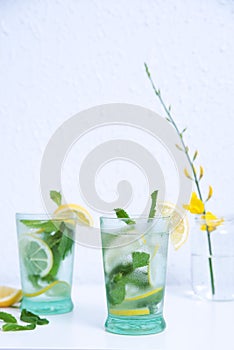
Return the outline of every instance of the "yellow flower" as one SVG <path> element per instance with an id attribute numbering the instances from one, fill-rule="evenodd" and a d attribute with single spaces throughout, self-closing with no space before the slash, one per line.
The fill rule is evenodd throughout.
<path id="1" fill-rule="evenodd" d="M 198 198 L 196 193 L 194 192 L 192 192 L 192 196 L 191 197 L 190 202 L 188 205 L 184 205 L 182 206 L 193 214 L 202 214 L 204 211 L 204 203 Z"/>
<path id="2" fill-rule="evenodd" d="M 205 213 L 207 214 L 201 216 L 201 219 L 205 221 L 205 223 L 201 225 L 201 230 L 206 231 L 206 230 L 208 227 L 208 231 L 211 232 L 216 229 L 216 227 L 222 224 L 224 220 L 223 218 L 219 218 L 210 212 Z"/>

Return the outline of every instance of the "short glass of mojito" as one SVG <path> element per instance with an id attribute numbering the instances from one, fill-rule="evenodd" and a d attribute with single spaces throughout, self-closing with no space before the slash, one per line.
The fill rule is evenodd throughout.
<path id="1" fill-rule="evenodd" d="M 108 315 L 105 325 L 107 331 L 118 334 L 137 335 L 151 334 L 158 333 L 164 330 L 165 326 L 165 321 L 163 317 L 163 308 L 166 274 L 168 243 L 169 232 L 168 231 L 169 217 L 158 217 L 151 219 L 141 217 L 137 218 L 125 219 L 102 217 L 100 218 L 103 258 L 103 262 L 105 278 Z"/>
<path id="2" fill-rule="evenodd" d="M 45 214 L 16 214 L 18 241 L 20 264 L 21 282 L 23 295 L 23 299 L 21 303 L 21 308 L 41 314 L 57 314 L 69 312 L 73 309 L 73 304 L 71 298 L 71 290 L 73 270 L 74 248 L 74 239 L 76 223 L 75 219 L 66 217 L 60 218 Z"/>

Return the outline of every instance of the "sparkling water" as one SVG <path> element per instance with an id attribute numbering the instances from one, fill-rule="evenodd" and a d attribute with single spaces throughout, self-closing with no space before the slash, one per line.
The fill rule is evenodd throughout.
<path id="1" fill-rule="evenodd" d="M 163 304 L 166 274 L 167 253 L 168 241 L 168 233 L 166 230 L 162 231 L 163 225 L 159 225 L 157 220 L 154 225 L 146 220 L 136 221 L 136 225 L 127 225 L 119 219 L 114 219 L 110 226 L 103 218 L 104 224 L 103 228 L 101 222 L 103 254 L 103 260 L 106 288 L 108 311 L 108 318 L 106 322 L 106 329 L 111 332 L 123 334 L 145 334 L 156 333 L 165 329 L 165 322 L 163 318 Z M 114 221 L 117 223 L 115 228 Z"/>
<path id="2" fill-rule="evenodd" d="M 19 250 L 21 281 L 23 296 L 21 307 L 33 312 L 41 314 L 57 314 L 72 311 L 73 305 L 71 298 L 71 287 L 73 270 L 74 250 L 74 245 L 73 236 L 75 227 L 70 224 L 64 223 L 65 220 L 53 220 L 52 225 L 49 217 L 45 215 L 24 215 L 18 214 L 17 219 L 18 242 Z"/>

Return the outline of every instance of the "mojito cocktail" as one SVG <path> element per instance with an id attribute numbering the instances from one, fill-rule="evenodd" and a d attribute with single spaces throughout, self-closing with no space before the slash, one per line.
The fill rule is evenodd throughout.
<path id="1" fill-rule="evenodd" d="M 71 288 L 73 268 L 74 248 L 74 244 L 75 220 L 64 217 L 60 219 L 49 215 L 21 214 L 16 214 L 21 278 L 23 297 L 21 308 L 41 314 L 57 314 L 72 311 L 73 305 L 71 298 Z"/>
<path id="2" fill-rule="evenodd" d="M 116 218 L 107 218 L 101 217 L 101 233 L 103 252 L 103 260 L 106 288 L 106 293 L 108 309 L 108 317 L 105 325 L 107 331 L 122 334 L 132 334 L 136 335 L 157 333 L 161 331 L 165 328 L 165 322 L 163 316 L 163 304 L 165 285 L 167 260 L 168 240 L 169 235 L 168 230 L 169 219 L 161 217 L 151 219 L 147 218 L 122 219 Z"/>

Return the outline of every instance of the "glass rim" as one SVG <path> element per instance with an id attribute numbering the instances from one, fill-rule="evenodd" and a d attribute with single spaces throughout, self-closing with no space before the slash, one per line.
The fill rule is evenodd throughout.
<path id="1" fill-rule="evenodd" d="M 149 217 L 144 215 L 144 216 L 131 215 L 129 218 L 120 218 L 113 216 L 100 216 L 99 219 L 102 220 L 122 220 L 120 221 L 135 220 L 137 221 L 142 220 L 147 220 L 151 221 L 155 220 L 170 219 L 171 216 L 169 215 L 165 216 L 161 215 L 158 215 L 153 218 L 149 218 Z"/>
<path id="2" fill-rule="evenodd" d="M 61 220 L 69 218 L 72 219 L 76 219 L 76 216 L 73 217 L 69 216 L 55 216 L 55 214 L 53 213 L 26 213 L 16 212 L 15 215 L 16 219 L 31 219 L 36 218 L 33 220 L 40 220 L 47 219 L 45 220 L 52 219 L 53 221 L 57 220 Z"/>

